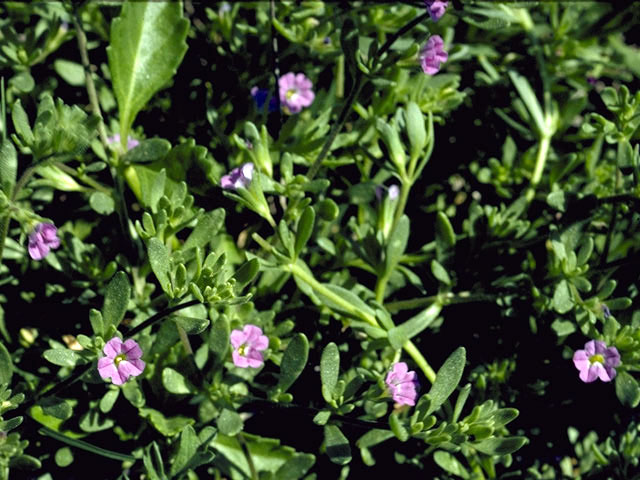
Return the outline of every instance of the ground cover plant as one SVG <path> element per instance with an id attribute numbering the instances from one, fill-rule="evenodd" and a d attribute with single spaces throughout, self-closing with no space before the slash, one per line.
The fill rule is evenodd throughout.
<path id="1" fill-rule="evenodd" d="M 96 0 L 81 2 L 2 2 L 0 10 L 0 479 L 100 479 L 348 479 L 386 471 L 405 478 L 464 479 L 639 479 L 640 319 L 637 264 L 640 259 L 640 146 L 640 50 L 628 40 L 638 36 L 639 4 L 604 2 L 473 2 L 422 0 L 398 2 L 121 2 Z"/>

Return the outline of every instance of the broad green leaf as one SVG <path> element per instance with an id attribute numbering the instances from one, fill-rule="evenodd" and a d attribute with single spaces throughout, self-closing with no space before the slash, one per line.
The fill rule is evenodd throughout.
<path id="1" fill-rule="evenodd" d="M 191 425 L 187 425 L 181 434 L 177 453 L 174 458 L 171 466 L 170 473 L 171 477 L 174 476 L 189 464 L 191 459 L 196 455 L 200 442 L 195 431 Z"/>
<path id="2" fill-rule="evenodd" d="M 260 264 L 258 258 L 253 258 L 242 265 L 237 269 L 233 276 L 236 281 L 236 287 L 241 288 L 243 287 L 253 280 L 258 273 L 260 269 Z"/>
<path id="3" fill-rule="evenodd" d="M 426 145 L 427 141 L 427 134 L 425 124 L 424 115 L 416 103 L 412 102 L 409 102 L 406 108 L 405 114 L 407 135 L 409 139 L 410 147 L 410 155 L 412 159 L 417 158 L 421 155 L 422 151 Z"/>
<path id="4" fill-rule="evenodd" d="M 42 466 L 41 462 L 37 458 L 27 455 L 22 454 L 15 457 L 11 458 L 9 465 L 10 469 L 25 470 L 39 470 Z"/>
<path id="5" fill-rule="evenodd" d="M 187 425 L 191 425 L 196 421 L 192 418 L 182 416 L 166 417 L 159 411 L 147 407 L 139 409 L 140 417 L 147 418 L 150 422 L 159 432 L 165 436 L 171 437 L 176 435 L 182 431 Z"/>
<path id="6" fill-rule="evenodd" d="M 393 328 L 388 331 L 388 338 L 390 343 L 393 348 L 398 349 L 402 348 L 405 342 L 422 332 L 425 329 L 437 318 L 442 308 L 441 304 L 436 302 L 410 319 L 398 326 Z"/>
<path id="7" fill-rule="evenodd" d="M 239 414 L 237 412 L 227 409 L 223 409 L 217 421 L 217 426 L 219 430 L 222 434 L 232 436 L 236 435 L 242 431 L 244 426 L 243 421 Z"/>
<path id="8" fill-rule="evenodd" d="M 144 406 L 145 402 L 145 397 L 143 392 L 138 382 L 134 381 L 128 381 L 120 388 L 123 394 L 126 399 L 130 403 L 135 407 L 139 408 Z"/>
<path id="9" fill-rule="evenodd" d="M 172 298 L 172 291 L 169 277 L 170 265 L 170 261 L 169 254 L 166 247 L 159 239 L 154 237 L 150 239 L 147 246 L 150 265 L 163 290 Z"/>
<path id="10" fill-rule="evenodd" d="M 7 432 L 17 427 L 21 424 L 23 420 L 23 416 L 19 416 L 7 420 L 5 421 L 0 421 L 0 431 L 5 432 Z"/>
<path id="11" fill-rule="evenodd" d="M 303 477 L 304 474 L 312 467 L 315 462 L 315 456 L 311 454 L 297 454 L 282 465 L 276 472 L 274 478 L 280 480 L 297 480 Z"/>
<path id="12" fill-rule="evenodd" d="M 568 312 L 573 309 L 574 304 L 567 280 L 562 279 L 555 287 L 553 299 L 553 307 L 558 313 L 563 314 Z"/>
<path id="13" fill-rule="evenodd" d="M 183 16 L 181 2 L 124 2 L 119 16 L 111 24 L 110 44 L 107 51 L 114 92 L 118 103 L 120 118 L 120 133 L 122 140 L 126 143 L 127 136 L 137 114 L 158 90 L 166 86 L 176 72 L 187 49 L 186 39 L 189 23 Z"/>
<path id="14" fill-rule="evenodd" d="M 11 197 L 17 176 L 17 152 L 12 142 L 7 137 L 2 143 L 0 147 L 0 190 L 4 191 L 7 197 Z"/>
<path id="15" fill-rule="evenodd" d="M 222 208 L 218 208 L 203 215 L 199 218 L 196 226 L 185 242 L 182 248 L 185 251 L 191 248 L 199 247 L 203 247 L 209 243 L 219 231 L 224 223 L 225 217 L 225 210 Z"/>
<path id="16" fill-rule="evenodd" d="M 104 331 L 104 324 L 102 314 L 101 312 L 95 309 L 91 309 L 89 313 L 89 318 L 93 331 L 95 335 L 103 335 Z"/>
<path id="17" fill-rule="evenodd" d="M 409 219 L 406 215 L 402 215 L 396 226 L 391 232 L 386 250 L 386 268 L 389 272 L 399 262 L 407 246 L 410 232 L 410 223 Z"/>
<path id="18" fill-rule="evenodd" d="M 515 452 L 528 442 L 527 438 L 522 436 L 515 436 L 511 437 L 500 438 L 496 437 L 486 439 L 480 442 L 471 444 L 475 449 L 488 455 L 506 455 Z"/>
<path id="19" fill-rule="evenodd" d="M 309 239 L 313 231 L 315 219 L 315 212 L 312 206 L 307 206 L 303 212 L 298 222 L 294 246 L 295 258 L 299 255 Z"/>
<path id="20" fill-rule="evenodd" d="M 29 123 L 29 120 L 25 111 L 21 104 L 20 99 L 17 99 L 13 106 L 11 113 L 15 131 L 26 145 L 32 145 L 34 141 L 34 136 Z"/>
<path id="21" fill-rule="evenodd" d="M 453 392 L 459 383 L 464 369 L 466 358 L 466 351 L 464 347 L 458 347 L 448 358 L 436 374 L 436 378 L 428 394 L 431 401 L 431 403 L 425 416 L 437 410 L 449 397 Z"/>
<path id="22" fill-rule="evenodd" d="M 178 394 L 188 394 L 192 392 L 193 388 L 183 375 L 178 372 L 170 367 L 165 367 L 162 372 L 162 382 L 167 391 L 171 393 Z"/>
<path id="23" fill-rule="evenodd" d="M 309 350 L 308 340 L 304 334 L 299 333 L 291 339 L 282 357 L 280 377 L 278 383 L 278 388 L 285 392 L 295 381 L 302 372 L 307 362 Z"/>
<path id="24" fill-rule="evenodd" d="M 461 478 L 466 479 L 470 478 L 469 474 L 462 464 L 451 454 L 448 452 L 439 450 L 434 453 L 434 460 L 441 468 L 450 473 Z"/>
<path id="25" fill-rule="evenodd" d="M 59 366 L 66 367 L 74 367 L 79 359 L 81 358 L 75 351 L 67 349 L 59 348 L 57 349 L 49 349 L 44 351 L 43 355 L 45 359 L 54 364 Z"/>
<path id="26" fill-rule="evenodd" d="M 120 389 L 111 389 L 113 390 L 108 390 L 102 398 L 99 403 L 99 407 L 101 412 L 106 413 L 110 412 L 114 405 L 119 395 Z"/>
<path id="27" fill-rule="evenodd" d="M 337 426 L 333 425 L 326 425 L 324 428 L 325 445 L 327 454 L 332 462 L 341 465 L 347 465 L 352 459 L 351 449 L 348 440 Z"/>
<path id="28" fill-rule="evenodd" d="M 54 69 L 58 75 L 70 85 L 75 86 L 84 86 L 86 77 L 84 69 L 82 65 L 65 59 L 56 59 L 53 63 Z"/>
<path id="29" fill-rule="evenodd" d="M 72 407 L 66 400 L 58 398 L 54 396 L 49 396 L 41 399 L 38 403 L 42 408 L 43 412 L 47 415 L 49 415 L 62 420 L 68 420 L 72 415 Z"/>
<path id="30" fill-rule="evenodd" d="M 640 402 L 640 388 L 635 378 L 625 371 L 619 371 L 615 379 L 615 386 L 616 394 L 621 403 L 634 409 Z"/>
<path id="31" fill-rule="evenodd" d="M 12 361 L 11 356 L 8 351 L 4 345 L 4 342 L 0 341 L 0 385 L 5 384 L 10 386 L 13 372 L 13 365 Z"/>
<path id="32" fill-rule="evenodd" d="M 148 163 L 164 159 L 171 150 L 171 144 L 168 140 L 161 138 L 152 138 L 140 141 L 136 147 L 129 150 L 122 156 L 123 163 Z"/>
<path id="33" fill-rule="evenodd" d="M 325 391 L 324 388 L 326 388 L 327 393 L 333 395 L 338 379 L 340 363 L 340 357 L 338 348 L 335 343 L 331 342 L 324 348 L 321 356 L 320 367 L 320 372 L 323 389 L 323 395 Z M 330 402 L 333 398 L 325 398 L 326 402 Z"/>
<path id="34" fill-rule="evenodd" d="M 105 417 L 98 411 L 93 410 L 87 412 L 80 418 L 79 425 L 80 429 L 85 432 L 92 433 L 111 429 L 115 423 L 113 419 Z"/>
<path id="35" fill-rule="evenodd" d="M 131 287 L 126 273 L 119 271 L 113 277 L 107 286 L 102 311 L 103 327 L 105 332 L 110 326 L 117 327 L 124 318 L 127 308 L 131 293 Z"/>
<path id="36" fill-rule="evenodd" d="M 101 192 L 94 192 L 90 197 L 89 203 L 92 209 L 98 213 L 102 215 L 108 215 L 114 212 L 115 204 L 113 198 L 105 193 Z"/>
<path id="37" fill-rule="evenodd" d="M 374 446 L 387 440 L 393 437 L 395 435 L 390 430 L 372 429 L 357 440 L 356 445 L 360 448 L 366 448 Z"/>
<path id="38" fill-rule="evenodd" d="M 188 335 L 195 335 L 200 333 L 204 331 L 209 325 L 210 321 L 206 318 L 196 318 L 177 315 L 172 316 L 172 320 L 185 331 Z"/>

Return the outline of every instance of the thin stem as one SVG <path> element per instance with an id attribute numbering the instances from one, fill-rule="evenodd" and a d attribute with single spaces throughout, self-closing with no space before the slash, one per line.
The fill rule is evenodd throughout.
<path id="1" fill-rule="evenodd" d="M 258 480 L 259 478 L 258 473 L 254 464 L 249 450 L 248 445 L 242 433 L 237 433 L 236 437 L 241 447 L 249 468 L 251 477 L 251 480 Z"/>
<path id="2" fill-rule="evenodd" d="M 526 193 L 526 198 L 528 202 L 532 201 L 535 195 L 536 188 L 541 179 L 547 159 L 551 138 L 550 136 L 543 136 L 540 141 L 535 167 L 530 181 L 530 185 Z"/>
<path id="3" fill-rule="evenodd" d="M 390 302 L 384 304 L 385 307 L 391 314 L 399 311 L 426 307 L 437 301 L 441 301 L 443 305 L 482 302 L 495 302 L 499 297 L 496 295 L 485 294 L 481 293 L 477 294 L 473 294 L 469 292 L 461 292 L 457 294 L 450 292 L 449 293 L 398 301 Z"/>
<path id="4" fill-rule="evenodd" d="M 6 211 L 6 216 L 0 219 L 0 263 L 2 263 L 3 253 L 5 243 L 8 232 L 11 219 L 10 213 Z M 35 172 L 35 166 L 27 168 L 16 184 L 10 199 L 10 203 L 14 203 L 20 191 Z"/>
<path id="5" fill-rule="evenodd" d="M 78 47 L 80 52 L 81 60 L 85 72 L 86 86 L 91 108 L 93 113 L 99 118 L 98 129 L 99 137 L 106 150 L 108 147 L 107 136 L 101 111 L 91 71 L 91 67 L 88 55 L 87 42 L 86 34 L 82 28 L 81 21 L 74 6 L 73 15 L 72 15 L 77 36 Z M 124 140 L 126 145 L 126 138 Z"/>
<path id="6" fill-rule="evenodd" d="M 92 187 L 94 189 L 106 194 L 111 195 L 112 190 L 104 186 L 89 176 L 85 174 L 79 174 L 78 171 L 62 163 L 55 163 L 55 166 L 64 171 L 77 178 L 81 181 Z"/>

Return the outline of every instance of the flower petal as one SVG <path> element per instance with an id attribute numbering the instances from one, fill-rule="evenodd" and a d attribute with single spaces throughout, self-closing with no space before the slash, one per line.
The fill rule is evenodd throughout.
<path id="1" fill-rule="evenodd" d="M 104 354 L 112 359 L 114 358 L 122 352 L 122 348 L 123 344 L 121 339 L 118 337 L 114 337 L 106 343 L 103 348 Z"/>
<path id="2" fill-rule="evenodd" d="M 242 345 L 247 341 L 247 337 L 245 333 L 243 331 L 239 330 L 233 330 L 230 335 L 230 342 L 234 348 L 235 349 L 239 348 Z"/>
<path id="3" fill-rule="evenodd" d="M 141 349 L 136 341 L 132 339 L 127 339 L 124 343 L 122 350 L 122 353 L 125 353 L 129 361 L 141 358 L 143 353 Z"/>
<path id="4" fill-rule="evenodd" d="M 232 353 L 232 357 L 234 365 L 241 368 L 247 368 L 249 365 L 247 358 L 241 355 L 236 351 L 234 350 Z"/>
<path id="5" fill-rule="evenodd" d="M 97 368 L 98 366 L 98 371 L 100 375 L 103 379 L 112 378 L 113 376 L 119 374 L 112 359 L 107 357 L 103 357 L 98 360 Z"/>

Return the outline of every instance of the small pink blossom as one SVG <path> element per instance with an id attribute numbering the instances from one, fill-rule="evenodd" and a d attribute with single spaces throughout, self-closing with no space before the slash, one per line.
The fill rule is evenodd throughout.
<path id="1" fill-rule="evenodd" d="M 122 385 L 132 376 L 137 376 L 141 374 L 145 367 L 145 362 L 141 360 L 142 352 L 137 342 L 132 339 L 128 339 L 123 343 L 119 337 L 114 337 L 104 345 L 103 351 L 106 356 L 98 359 L 98 369 L 100 376 L 104 379 L 111 378 L 114 385 Z"/>
<path id="2" fill-rule="evenodd" d="M 292 114 L 299 113 L 303 107 L 308 107 L 314 102 L 315 95 L 312 89 L 313 83 L 302 73 L 294 74 L 292 71 L 282 76 L 278 79 L 280 100 L 281 105 Z"/>
<path id="3" fill-rule="evenodd" d="M 232 169 L 230 173 L 221 177 L 220 184 L 222 188 L 236 190 L 239 188 L 248 188 L 252 179 L 254 167 L 253 163 L 249 162 L 239 167 Z"/>
<path id="4" fill-rule="evenodd" d="M 425 5 L 428 11 L 431 18 L 434 22 L 438 21 L 444 14 L 448 5 L 448 1 L 434 0 L 425 0 Z"/>
<path id="5" fill-rule="evenodd" d="M 60 240 L 57 235 L 57 229 L 52 223 L 39 223 L 29 235 L 28 244 L 28 251 L 31 258 L 35 260 L 40 260 L 47 256 L 51 249 L 57 249 L 60 245 Z"/>
<path id="6" fill-rule="evenodd" d="M 233 362 L 237 367 L 246 368 L 248 367 L 257 368 L 263 365 L 263 356 L 261 352 L 268 348 L 269 341 L 267 336 L 263 335 L 261 328 L 251 324 L 246 324 L 242 330 L 232 330 L 230 337 L 230 341 L 234 349 L 232 353 Z"/>
<path id="7" fill-rule="evenodd" d="M 575 367 L 580 371 L 579 376 L 583 382 L 588 383 L 595 381 L 598 378 L 604 382 L 608 382 L 615 378 L 617 373 L 614 367 L 620 365 L 620 356 L 616 347 L 607 347 L 604 341 L 592 340 L 585 344 L 584 350 L 578 350 L 574 353 L 573 360 Z"/>
<path id="8" fill-rule="evenodd" d="M 440 69 L 440 64 L 447 61 L 448 55 L 443 48 L 443 39 L 438 35 L 434 35 L 429 38 L 427 42 L 420 52 L 419 57 L 424 74 L 435 75 Z"/>
<path id="9" fill-rule="evenodd" d="M 392 365 L 392 370 L 388 373 L 385 381 L 394 401 L 400 405 L 407 405 L 414 406 L 416 401 L 419 384 L 417 380 L 417 375 L 415 371 L 408 371 L 408 365 L 404 362 L 398 362 Z"/>
<path id="10" fill-rule="evenodd" d="M 120 144 L 121 139 L 120 138 L 120 134 L 115 134 L 112 136 L 107 137 L 107 142 L 111 145 L 116 145 Z M 140 142 L 130 136 L 128 136 L 127 141 L 127 150 L 130 150 L 138 146 Z"/>

